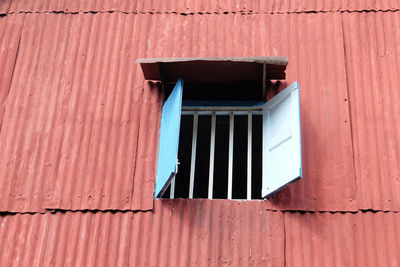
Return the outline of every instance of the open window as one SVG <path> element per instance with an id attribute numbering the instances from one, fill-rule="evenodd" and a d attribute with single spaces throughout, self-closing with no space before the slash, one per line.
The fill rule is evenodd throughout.
<path id="1" fill-rule="evenodd" d="M 155 193 L 155 197 L 174 198 L 187 198 L 260 199 L 268 197 L 288 184 L 301 178 L 301 147 L 300 122 L 299 85 L 295 82 L 266 102 L 266 81 L 284 79 L 287 58 L 283 57 L 257 58 L 209 58 L 163 59 L 142 59 L 137 61 L 141 64 L 146 80 L 161 80 L 165 98 L 162 109 Z"/>

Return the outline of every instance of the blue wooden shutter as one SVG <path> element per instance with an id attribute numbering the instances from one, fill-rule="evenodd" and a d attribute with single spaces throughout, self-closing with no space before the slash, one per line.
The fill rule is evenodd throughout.
<path id="1" fill-rule="evenodd" d="M 281 189 L 286 185 L 302 177 L 301 148 L 300 116 L 299 87 L 297 81 L 267 102 L 263 107 L 263 177 L 262 196 L 267 197 Z"/>
<path id="2" fill-rule="evenodd" d="M 177 161 L 181 113 L 182 101 L 183 83 L 181 79 L 179 79 L 168 99 L 164 103 L 162 109 L 160 132 L 157 169 L 156 179 L 155 194 L 156 197 L 161 197 L 176 174 L 177 170 Z"/>

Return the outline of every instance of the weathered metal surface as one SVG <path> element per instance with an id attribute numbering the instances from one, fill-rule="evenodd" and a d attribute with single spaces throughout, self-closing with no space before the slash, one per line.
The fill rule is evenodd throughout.
<path id="1" fill-rule="evenodd" d="M 136 156 L 137 160 L 135 168 L 135 176 L 132 194 L 134 196 L 132 199 L 131 209 L 134 210 L 150 207 L 154 200 L 154 196 L 153 196 L 155 183 L 158 151 L 159 133 L 160 122 L 161 118 L 162 96 L 159 83 L 145 82 L 144 87 L 142 105 L 140 117 L 140 127 L 139 131 L 137 152 Z"/>
<path id="2" fill-rule="evenodd" d="M 10 85 L 13 74 L 18 49 L 19 39 L 24 19 L 24 15 L 8 15 L 10 16 L 0 17 L 0 130 L 2 126 L 2 122 L 5 110 L 7 97 L 9 92 Z M 0 6 L 0 14 L 1 12 L 1 4 Z"/>
<path id="3" fill-rule="evenodd" d="M 161 100 L 160 92 L 150 85 L 143 86 L 143 77 L 137 64 L 132 63 L 139 57 L 200 57 L 278 55 L 288 56 L 291 61 L 287 70 L 288 83 L 299 79 L 301 90 L 304 180 L 292 185 L 264 205 L 271 209 L 294 210 L 343 210 L 370 209 L 399 210 L 398 149 L 396 90 L 399 81 L 395 74 L 399 53 L 397 46 L 399 31 L 381 31 L 374 27 L 396 29 L 399 23 L 398 12 L 378 12 L 362 14 L 294 14 L 242 16 L 238 14 L 197 16 L 120 14 L 15 14 L 0 18 L 0 23 L 5 23 L 1 53 L 2 60 L 1 95 L 6 107 L 0 135 L 0 145 L 3 151 L 0 156 L 0 206 L 3 211 L 42 211 L 47 208 L 76 209 L 123 209 L 144 210 L 152 208 Z M 17 63 L 14 68 L 19 36 L 24 17 L 26 21 L 22 34 Z M 357 181 L 354 174 L 352 140 L 354 144 Z M 350 130 L 349 100 L 352 114 L 353 137 Z M 365 122 L 369 125 L 378 125 L 369 131 L 365 130 Z M 13 71 L 14 78 L 8 89 Z"/>
<path id="4" fill-rule="evenodd" d="M 400 244 L 400 213 L 370 212 L 359 212 L 355 213 L 307 213 L 303 214 L 299 213 L 285 213 L 284 217 L 285 225 L 285 257 L 286 266 L 366 266 L 370 267 L 379 266 L 399 266 Z"/>
<path id="5" fill-rule="evenodd" d="M 0 216 L 0 266 L 191 266 L 372 266 L 397 266 L 400 252 L 400 214 L 391 212 L 324 213 L 274 212 L 265 210 L 260 202 L 239 202 L 223 200 L 155 200 L 154 212 L 62 212 L 39 214 L 21 214 Z"/>
<path id="6" fill-rule="evenodd" d="M 145 56 L 147 32 L 150 16 L 115 14 L 92 14 L 82 15 L 48 14 L 21 14 L 16 16 L 26 19 L 22 33 L 18 57 L 8 95 L 7 104 L 0 136 L 0 146 L 2 150 L 0 157 L 0 211 L 41 211 L 46 208 L 74 209 L 152 209 L 152 199 L 146 196 L 152 194 L 153 186 L 142 177 L 134 183 L 134 175 L 139 128 L 143 99 L 143 78 L 140 68 L 134 62 L 136 58 Z M 132 200 L 133 186 L 140 188 L 137 198 L 145 197 L 148 201 Z M 13 31 L 8 40 L 13 43 Z M 141 185 L 148 186 L 150 190 L 144 190 Z M 141 203 L 137 207 L 134 203 Z"/>
<path id="7" fill-rule="evenodd" d="M 119 1 L 111 0 L 87 1 L 71 0 L 73 1 L 51 0 L 32 1 L 28 0 L 13 0 L 10 11 L 14 12 L 23 11 L 35 12 L 58 11 L 68 12 L 109 11 L 117 11 L 137 13 L 145 12 L 154 14 L 163 13 L 182 13 L 186 14 L 197 13 L 201 14 L 216 13 L 223 14 L 224 12 L 245 13 L 255 14 L 260 13 L 287 13 L 310 12 L 326 12 L 349 11 L 366 11 L 389 10 L 399 10 L 400 4 L 397 0 L 387 0 L 383 1 L 369 0 L 344 1 L 330 0 L 322 0 L 318 1 L 310 0 L 291 0 L 287 1 L 277 0 L 270 1 L 260 0 L 253 1 L 239 0 L 199 1 L 192 1 L 182 0 L 168 1 L 156 0 L 150 1 L 146 0 L 132 1 L 127 0 Z"/>
<path id="8" fill-rule="evenodd" d="M 3 15 L 8 13 L 11 3 L 11 0 L 3 0 L 1 1 L 0 2 L 0 15 Z"/>
<path id="9" fill-rule="evenodd" d="M 153 212 L 61 212 L 41 214 L 23 214 L 0 216 L 0 266 L 7 266 L 186 266 L 284 266 L 284 229 L 283 213 L 264 210 L 260 202 L 238 202 L 218 200 L 168 200 L 164 201 L 156 200 Z"/>
<path id="10" fill-rule="evenodd" d="M 400 12 L 378 12 L 377 13 L 343 14 L 344 42 L 345 40 L 347 78 L 349 91 L 354 149 L 354 156 L 357 178 L 358 206 L 362 209 L 368 209 L 400 211 L 400 104 L 400 79 L 399 75 L 400 67 Z"/>
<path id="11" fill-rule="evenodd" d="M 13 11 L 55 11 L 124 10 L 124 5 L 140 5 L 137 12 L 151 12 L 155 14 L 16 14 L 0 17 L 0 95 L 4 113 L 0 136 L 0 210 L 32 212 L 53 208 L 70 209 L 118 209 L 114 212 L 47 212 L 43 214 L 4 214 L 0 216 L 0 266 L 186 266 L 193 265 L 224 266 L 398 266 L 400 251 L 400 212 L 399 185 L 399 109 L 398 105 L 400 22 L 398 12 L 340 13 L 262 15 L 217 14 L 186 16 L 159 13 L 174 11 L 220 13 L 238 10 L 273 13 L 354 10 L 398 10 L 398 1 L 280 1 L 212 2 L 199 1 L 179 6 L 180 2 L 152 1 L 117 3 L 113 1 L 13 1 Z M 222 200 L 153 200 L 153 195 L 162 97 L 157 84 L 145 83 L 135 60 L 140 57 L 258 56 L 286 55 L 290 58 L 287 74 L 288 83 L 299 79 L 301 90 L 302 137 L 304 180 L 292 185 L 270 201 L 243 202 Z M 295 210 L 321 211 L 372 209 L 392 210 L 387 212 L 310 213 L 267 211 L 268 209 Z M 23 26 L 17 61 L 14 67 L 22 24 Z M 123 212 L 119 210 L 150 210 L 146 212 Z"/>
<path id="12" fill-rule="evenodd" d="M 30 266 L 34 267 L 47 266 L 129 266 L 129 251 L 131 240 L 133 212 L 119 212 L 115 213 L 109 212 L 69 212 L 63 212 L 39 214 L 19 214 L 0 216 L 0 266 Z"/>
<path id="13" fill-rule="evenodd" d="M 301 87 L 303 170 L 304 179 L 288 188 L 265 204 L 270 209 L 333 210 L 355 210 L 355 187 L 344 59 L 343 40 L 340 14 L 230 15 L 213 15 L 203 16 L 108 14 L 27 14 L 20 45 L 19 58 L 15 70 L 15 78 L 11 86 L 0 139 L 0 145 L 5 150 L 0 156 L 0 210 L 17 211 L 34 211 L 46 208 L 77 209 L 151 209 L 156 165 L 161 99 L 159 91 L 144 83 L 140 68 L 134 61 L 141 57 L 202 57 L 278 55 L 288 56 L 292 62 L 287 69 L 287 83 L 298 80 Z"/>

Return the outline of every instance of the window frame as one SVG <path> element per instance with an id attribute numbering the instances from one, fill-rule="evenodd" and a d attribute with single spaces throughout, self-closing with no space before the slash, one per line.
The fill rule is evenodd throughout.
<path id="1" fill-rule="evenodd" d="M 204 106 L 191 105 L 191 107 L 183 106 L 182 101 L 182 95 L 180 96 L 181 106 L 181 113 L 179 113 L 179 121 L 181 115 L 188 109 L 195 109 L 199 111 L 209 110 L 211 106 L 215 108 L 215 111 L 220 110 L 229 110 L 240 109 L 246 111 L 250 109 L 254 110 L 261 109 L 263 116 L 263 125 L 262 129 L 263 133 L 262 172 L 262 197 L 267 198 L 278 191 L 297 180 L 302 178 L 301 153 L 300 111 L 299 86 L 296 81 L 265 103 L 251 106 L 230 106 L 225 103 L 221 105 L 214 105 L 217 103 L 210 103 L 210 105 Z M 265 150 L 268 151 L 267 136 L 267 126 L 271 119 L 265 119 L 269 111 L 273 109 L 275 105 L 290 97 L 290 119 L 293 130 L 289 133 L 290 137 L 285 137 L 283 141 L 281 140 L 274 146 L 277 147 L 291 143 L 293 147 L 291 152 L 296 154 L 294 157 L 295 161 L 290 167 L 291 172 L 289 177 L 281 171 L 279 169 L 286 170 L 287 166 L 283 166 L 283 164 L 278 164 L 278 170 L 277 172 L 275 167 L 265 162 L 266 158 Z M 228 176 L 228 195 L 227 199 L 232 199 L 232 169 L 230 165 Z M 174 172 L 172 172 L 163 188 L 164 193 L 169 185 L 174 180 L 177 172 L 177 164 Z M 189 198 L 193 198 L 194 174 L 190 174 L 190 185 Z M 160 188 L 157 184 L 159 177 L 159 164 L 157 164 L 157 169 L 156 188 Z M 229 151 L 229 161 L 231 165 L 233 155 L 233 151 Z M 163 152 L 159 151 L 158 160 L 160 163 L 160 157 L 164 157 Z M 274 167 L 275 172 L 271 179 L 269 173 Z M 160 197 L 159 190 L 155 190 L 155 197 Z M 162 125 L 161 124 L 160 135 L 160 141 L 163 134 Z M 249 194 L 247 191 L 247 199 L 251 200 L 251 193 L 249 198 Z M 178 153 L 177 148 L 175 157 L 177 162 Z M 231 112 L 230 118 L 233 119 L 233 112 Z M 179 143 L 179 132 L 178 130 L 177 138 Z M 298 120 L 292 119 L 297 116 Z M 181 79 L 176 83 L 179 84 Z M 279 158 L 283 157 L 278 154 Z M 280 184 L 278 182 L 282 180 Z M 276 186 L 277 182 L 279 186 Z"/>

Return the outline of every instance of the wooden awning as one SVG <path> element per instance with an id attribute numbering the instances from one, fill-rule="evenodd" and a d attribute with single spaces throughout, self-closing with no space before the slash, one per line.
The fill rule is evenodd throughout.
<path id="1" fill-rule="evenodd" d="M 213 58 L 147 58 L 139 59 L 135 62 L 141 64 L 142 69 L 146 80 L 159 80 L 165 83 L 175 82 L 181 77 L 185 82 L 246 82 L 265 83 L 265 80 L 278 80 L 285 79 L 285 72 L 288 61 L 287 57 L 217 57 Z"/>

